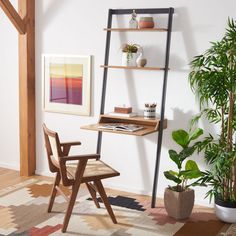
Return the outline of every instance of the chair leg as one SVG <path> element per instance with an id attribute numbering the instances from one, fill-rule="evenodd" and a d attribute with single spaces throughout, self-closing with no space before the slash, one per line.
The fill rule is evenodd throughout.
<path id="1" fill-rule="evenodd" d="M 97 188 L 103 202 L 112 220 L 114 224 L 117 224 L 117 221 L 112 209 L 108 199 L 106 193 L 102 184 L 101 180 L 98 180 L 94 181 L 95 185 Z"/>
<path id="2" fill-rule="evenodd" d="M 86 183 L 86 185 L 94 202 L 97 208 L 100 208 L 100 206 L 96 196 L 96 191 L 88 184 L 90 183 Z"/>
<path id="3" fill-rule="evenodd" d="M 56 186 L 59 186 L 61 178 L 60 174 L 61 173 L 57 172 L 56 176 L 52 190 L 49 202 L 48 209 L 48 213 L 50 213 L 52 209 L 53 205 L 57 192 Z"/>
<path id="4" fill-rule="evenodd" d="M 65 216 L 62 228 L 62 231 L 63 233 L 66 232 L 68 225 L 72 212 L 76 199 L 80 185 L 80 182 L 79 184 L 73 185 L 72 190 L 72 194 L 71 194 L 69 202 Z"/>

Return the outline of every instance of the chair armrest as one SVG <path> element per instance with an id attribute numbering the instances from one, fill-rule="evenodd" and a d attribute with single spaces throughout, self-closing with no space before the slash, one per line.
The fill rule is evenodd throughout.
<path id="1" fill-rule="evenodd" d="M 60 157 L 60 160 L 64 162 L 64 163 L 68 161 L 72 161 L 79 160 L 77 161 L 84 159 L 88 159 L 86 160 L 91 159 L 99 159 L 100 157 L 100 155 L 98 154 L 85 154 L 87 155 L 82 155 L 68 156 Z"/>
<path id="2" fill-rule="evenodd" d="M 75 142 L 67 142 L 61 143 L 62 151 L 64 156 L 68 156 L 69 153 L 72 146 L 82 145 L 81 144 L 81 142 L 77 141 L 73 141 Z"/>
<path id="3" fill-rule="evenodd" d="M 61 146 L 74 146 L 81 145 L 81 142 L 77 141 L 72 141 L 74 142 L 65 142 L 61 143 Z"/>

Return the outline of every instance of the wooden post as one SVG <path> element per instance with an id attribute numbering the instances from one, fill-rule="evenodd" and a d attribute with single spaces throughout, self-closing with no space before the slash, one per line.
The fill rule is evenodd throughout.
<path id="1" fill-rule="evenodd" d="M 19 13 L 21 17 L 25 21 L 26 25 L 26 34 L 19 34 L 19 100 L 20 122 L 20 175 L 26 176 L 33 175 L 35 171 L 36 167 L 36 155 L 35 124 L 35 0 L 19 0 L 18 3 Z"/>
<path id="2" fill-rule="evenodd" d="M 36 151 L 35 128 L 35 0 L 18 0 L 19 14 L 13 7 L 9 0 L 0 0 L 0 6 L 6 14 L 10 20 L 19 32 L 19 105 L 20 133 L 20 175 L 25 176 L 29 176 L 34 174 L 36 167 Z"/>

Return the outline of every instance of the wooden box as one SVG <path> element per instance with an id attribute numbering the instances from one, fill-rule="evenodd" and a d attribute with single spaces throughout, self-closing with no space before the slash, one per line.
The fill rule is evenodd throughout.
<path id="1" fill-rule="evenodd" d="M 132 107 L 114 107 L 114 112 L 117 113 L 124 113 L 125 114 L 132 113 Z"/>

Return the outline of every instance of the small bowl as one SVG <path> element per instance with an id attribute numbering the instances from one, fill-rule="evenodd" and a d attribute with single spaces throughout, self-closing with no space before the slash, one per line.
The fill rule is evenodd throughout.
<path id="1" fill-rule="evenodd" d="M 139 28 L 154 28 L 154 24 L 153 17 L 140 17 L 139 24 Z"/>

